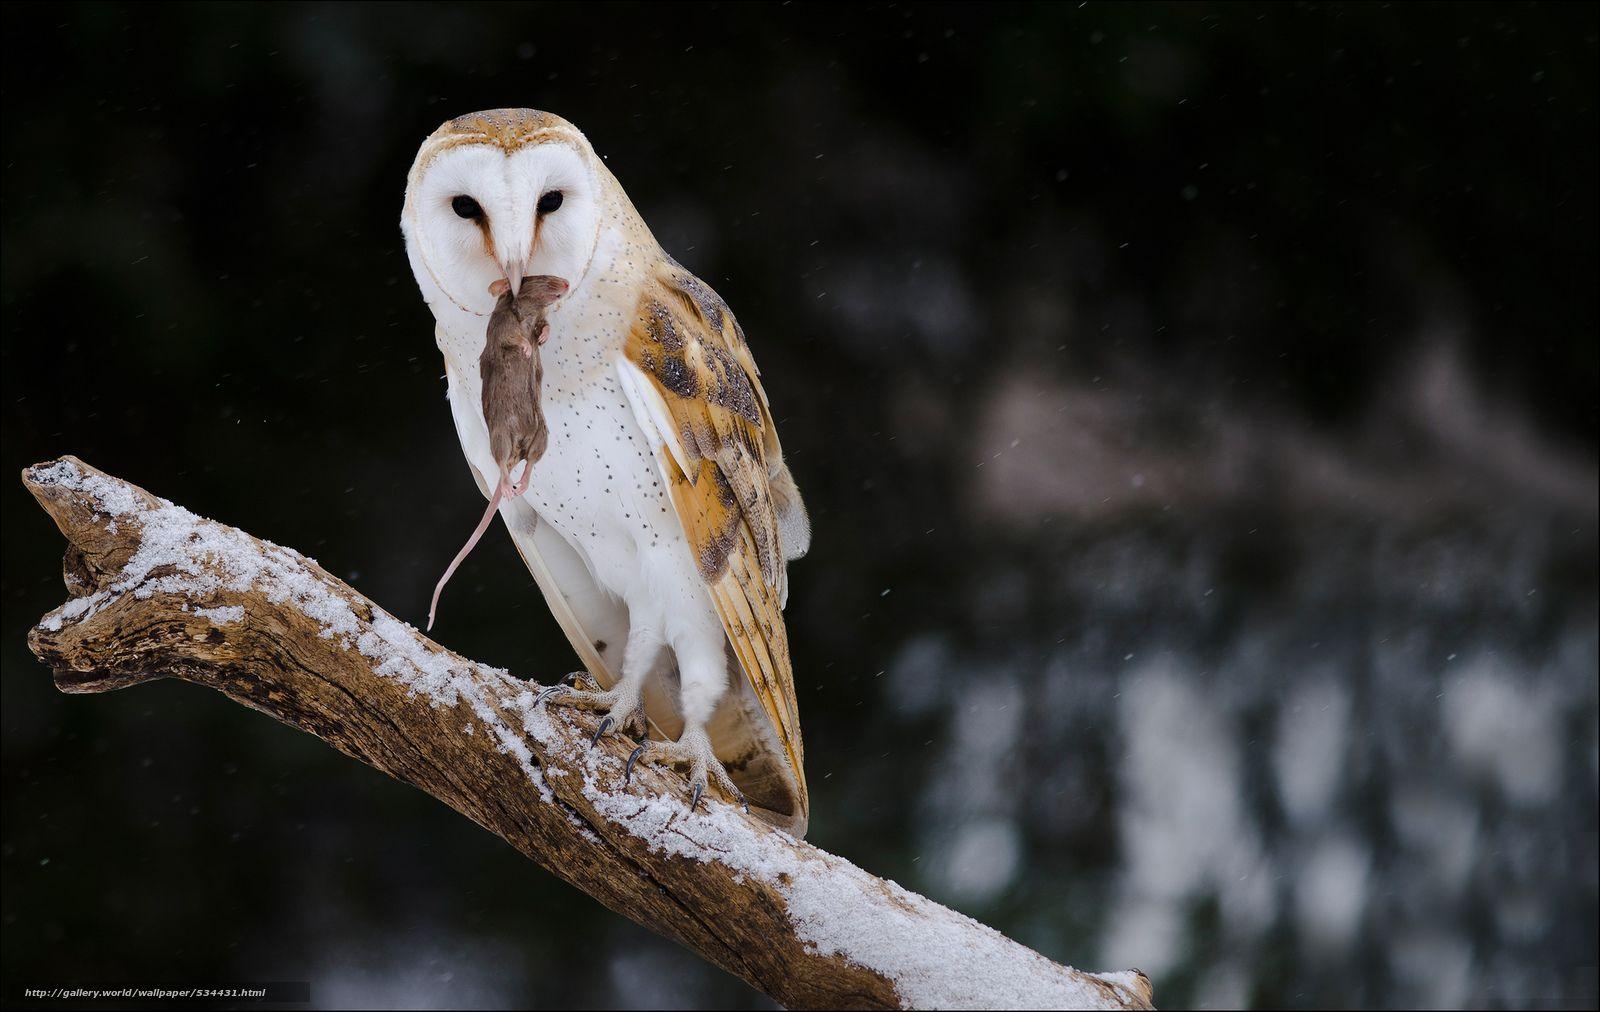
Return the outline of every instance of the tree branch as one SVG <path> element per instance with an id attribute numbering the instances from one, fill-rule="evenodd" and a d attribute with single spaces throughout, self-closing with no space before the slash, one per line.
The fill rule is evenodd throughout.
<path id="1" fill-rule="evenodd" d="M 790 1008 L 1059 1007 L 1149 1008 L 1150 982 L 1136 971 L 1098 976 L 1065 968 L 973 921 L 713 800 L 689 812 L 683 782 L 665 770 L 638 768 L 631 788 L 621 782 L 628 744 L 613 737 L 590 749 L 593 714 L 533 707 L 534 685 L 441 648 L 299 554 L 194 514 L 69 457 L 25 470 L 22 480 L 69 541 L 63 570 L 72 598 L 32 629 L 28 643 L 66 693 L 102 692 L 171 676 L 218 690 L 432 795 L 501 837 L 533 861 L 625 916 L 686 946 Z"/>

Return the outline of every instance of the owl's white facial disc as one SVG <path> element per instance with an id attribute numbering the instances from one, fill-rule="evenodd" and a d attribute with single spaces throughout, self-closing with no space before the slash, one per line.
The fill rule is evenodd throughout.
<path id="1" fill-rule="evenodd" d="M 599 184 L 584 154 L 562 141 L 548 141 L 507 152 L 494 144 L 461 144 L 434 155 L 412 182 L 402 223 L 415 274 L 431 304 L 437 300 L 432 288 L 460 310 L 487 317 L 496 302 L 488 287 L 500 277 L 516 282 L 527 276 L 552 275 L 565 279 L 574 290 L 580 286 L 593 254 L 599 225 Z M 434 305 L 436 318 L 446 307 Z"/>

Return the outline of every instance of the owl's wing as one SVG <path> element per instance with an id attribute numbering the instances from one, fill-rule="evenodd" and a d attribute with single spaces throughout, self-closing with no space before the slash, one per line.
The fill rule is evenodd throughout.
<path id="1" fill-rule="evenodd" d="M 810 538 L 804 511 L 781 455 L 765 393 L 741 330 L 722 300 L 709 287 L 669 259 L 639 304 L 618 369 L 622 387 L 645 433 L 655 444 L 657 461 L 737 660 L 770 722 L 804 800 L 803 747 L 783 610 L 787 592 L 786 560 L 802 554 Z"/>

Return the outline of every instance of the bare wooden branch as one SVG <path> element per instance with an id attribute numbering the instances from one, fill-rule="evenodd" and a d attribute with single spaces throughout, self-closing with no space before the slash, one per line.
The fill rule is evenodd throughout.
<path id="1" fill-rule="evenodd" d="M 504 839 L 531 859 L 618 913 L 677 941 L 791 1008 L 1050 1007 L 1149 1008 L 1150 982 L 1138 971 L 1096 975 L 1065 968 L 985 927 L 715 801 L 689 812 L 683 782 L 669 771 L 636 768 L 631 787 L 621 782 L 628 743 L 612 738 L 591 749 L 593 714 L 533 706 L 535 686 L 441 648 L 299 554 L 198 516 L 68 457 L 25 470 L 22 480 L 68 539 L 64 576 L 73 599 L 43 618 L 28 641 L 65 693 L 103 692 L 169 676 L 209 686 L 430 794 Z"/>

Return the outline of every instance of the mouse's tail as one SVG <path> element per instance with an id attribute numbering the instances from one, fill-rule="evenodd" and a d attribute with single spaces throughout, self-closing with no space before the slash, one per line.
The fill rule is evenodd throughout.
<path id="1" fill-rule="evenodd" d="M 441 593 L 445 586 L 459 566 L 471 552 L 489 526 L 501 502 L 507 497 L 508 485 L 507 477 L 502 474 L 493 495 L 481 520 L 467 542 L 454 559 L 436 585 L 429 610 L 427 630 L 431 631 Z"/>

